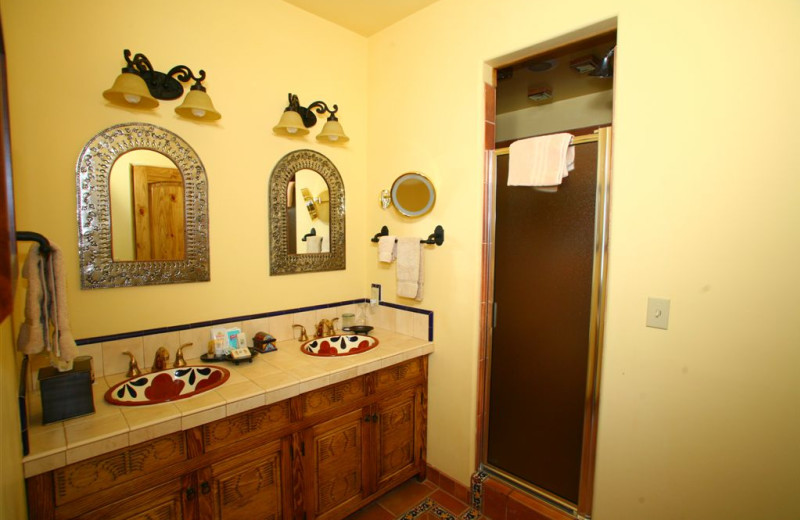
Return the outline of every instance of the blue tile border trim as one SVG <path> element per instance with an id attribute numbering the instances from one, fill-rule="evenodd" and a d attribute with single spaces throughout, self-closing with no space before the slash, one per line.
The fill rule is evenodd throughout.
<path id="1" fill-rule="evenodd" d="M 299 313 L 352 304 L 369 303 L 369 298 L 356 299 L 296 308 L 225 318 L 172 326 L 101 336 L 86 338 L 76 339 L 77 346 L 112 341 L 156 334 L 179 331 L 211 326 L 233 322 L 250 320 Z M 385 302 L 381 302 L 378 304 L 396 309 L 428 315 L 428 341 L 433 341 L 433 311 L 426 310 Z"/>
<path id="2" fill-rule="evenodd" d="M 434 336 L 433 331 L 434 324 L 433 323 L 433 311 L 391 303 L 389 302 L 380 302 L 380 305 L 404 311 L 427 315 L 428 317 L 428 341 L 433 341 Z"/>

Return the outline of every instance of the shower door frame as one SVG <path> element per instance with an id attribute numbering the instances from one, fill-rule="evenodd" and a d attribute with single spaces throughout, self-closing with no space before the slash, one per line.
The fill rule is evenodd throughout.
<path id="1" fill-rule="evenodd" d="M 578 503 L 574 504 L 532 484 L 521 480 L 487 463 L 488 455 L 489 394 L 491 371 L 491 359 L 494 307 L 495 233 L 496 219 L 495 208 L 497 155 L 507 153 L 507 149 L 488 150 L 484 228 L 488 238 L 488 247 L 484 247 L 484 292 L 482 301 L 486 302 L 483 319 L 484 329 L 481 352 L 485 352 L 485 362 L 479 364 L 482 368 L 479 377 L 482 383 L 479 401 L 483 409 L 479 411 L 478 438 L 478 466 L 480 470 L 510 482 L 549 504 L 557 507 L 579 518 L 588 518 L 592 511 L 600 379 L 603 341 L 607 274 L 610 191 L 611 173 L 611 148 L 612 126 L 599 128 L 592 136 L 576 136 L 575 142 L 598 142 L 597 175 L 597 195 L 595 209 L 595 230 L 588 363 L 586 379 L 581 465 Z"/>

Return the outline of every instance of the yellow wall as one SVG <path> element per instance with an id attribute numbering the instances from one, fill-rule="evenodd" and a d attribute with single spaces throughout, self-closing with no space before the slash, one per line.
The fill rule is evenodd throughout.
<path id="1" fill-rule="evenodd" d="M 553 38 L 618 17 L 618 38 L 609 285 L 594 518 L 601 520 L 699 518 L 799 518 L 800 506 L 795 497 L 800 481 L 800 389 L 796 372 L 800 362 L 800 331 L 797 326 L 800 253 L 800 177 L 793 152 L 799 142 L 794 124 L 800 114 L 796 88 L 800 71 L 790 66 L 800 45 L 800 4 L 793 0 L 708 2 L 681 0 L 666 2 L 614 1 L 442 0 L 370 38 L 369 128 L 373 135 L 368 158 L 370 194 L 376 194 L 403 170 L 420 170 L 431 176 L 440 196 L 432 215 L 414 223 L 370 205 L 367 220 L 388 224 L 392 232 L 422 234 L 437 223 L 445 225 L 446 245 L 426 255 L 428 280 L 424 305 L 436 312 L 436 353 L 431 359 L 429 458 L 433 465 L 466 482 L 473 445 L 476 348 L 478 344 L 483 121 L 482 62 L 498 65 L 556 43 Z M 670 298 L 672 303 L 669 331 L 644 326 L 647 296 Z M 384 294 L 394 294 L 393 272 L 369 261 L 370 278 L 384 283 Z"/>
<path id="2" fill-rule="evenodd" d="M 18 228 L 44 232 L 66 250 L 71 319 L 78 338 L 365 296 L 369 282 L 383 283 L 385 300 L 417 305 L 395 297 L 394 267 L 378 265 L 370 237 L 386 224 L 394 235 L 427 235 L 440 223 L 446 231 L 445 246 L 426 251 L 426 297 L 420 306 L 435 311 L 436 352 L 431 358 L 429 463 L 465 483 L 473 469 L 480 278 L 484 69 L 565 40 L 559 36 L 619 17 L 609 289 L 594 518 L 601 520 L 697 518 L 797 518 L 800 512 L 794 493 L 800 483 L 798 366 L 800 334 L 797 328 L 800 251 L 798 236 L 800 179 L 792 155 L 798 139 L 790 133 L 800 113 L 796 91 L 800 73 L 790 65 L 799 46 L 800 5 L 790 0 L 649 3 L 632 0 L 580 0 L 564 3 L 523 0 L 442 0 L 366 40 L 276 0 L 265 2 L 144 2 L 147 23 L 134 22 L 129 6 L 113 2 L 0 0 L 8 57 Z M 177 132 L 196 148 L 208 171 L 210 187 L 211 283 L 83 291 L 79 290 L 73 165 L 83 144 L 101 128 L 129 120 L 152 122 Z M 347 271 L 268 277 L 267 181 L 272 165 L 289 150 L 303 147 L 315 148 L 329 156 L 341 171 L 347 190 Z M 181 63 L 208 71 L 207 89 L 224 118 L 216 126 L 177 120 L 168 101 L 150 115 L 108 106 L 101 96 L 121 66 L 123 48 L 147 54 L 158 69 Z M 352 140 L 344 147 L 322 147 L 310 136 L 300 143 L 271 135 L 290 90 L 306 104 L 317 98 L 339 104 L 342 123 Z M 401 172 L 422 170 L 435 183 L 439 198 L 432 214 L 414 221 L 380 209 L 378 196 Z M 672 299 L 670 331 L 644 328 L 647 296 Z M 741 74 L 740 67 L 771 71 L 769 81 Z"/>
<path id="3" fill-rule="evenodd" d="M 11 123 L 18 228 L 42 233 L 64 248 L 73 333 L 79 338 L 222 318 L 367 296 L 363 273 L 367 226 L 358 216 L 365 213 L 366 103 L 366 39 L 278 0 L 259 2 L 240 0 L 216 3 L 184 0 L 165 2 L 146 0 L 133 8 L 128 3 L 85 0 L 79 2 L 2 0 L 2 14 L 8 58 Z M 194 148 L 206 167 L 209 185 L 211 282 L 121 289 L 80 290 L 75 209 L 75 163 L 84 144 L 100 129 L 126 121 L 141 121 L 163 126 L 179 134 Z M 290 150 L 309 147 L 327 155 L 339 169 L 345 185 L 347 211 L 347 267 L 346 271 L 275 277 L 268 276 L 268 180 L 274 164 Z M 206 71 L 208 92 L 223 117 L 217 124 L 203 124 L 179 118 L 173 111 L 180 101 L 165 101 L 151 113 L 110 106 L 102 96 L 124 64 L 122 49 L 145 53 L 157 70 L 165 71 L 178 63 Z M 315 141 L 321 122 L 305 138 L 293 139 L 275 136 L 271 131 L 288 103 L 287 93 L 296 93 L 305 106 L 318 99 L 339 105 L 338 117 L 352 141 L 343 146 L 324 146 Z"/>
<path id="4" fill-rule="evenodd" d="M 22 451 L 17 397 L 18 393 L 18 375 L 17 362 L 13 345 L 11 318 L 6 318 L 0 325 L 0 487 L 0 519 L 13 519 L 24 518 L 26 514 L 25 492 L 22 468 Z"/>

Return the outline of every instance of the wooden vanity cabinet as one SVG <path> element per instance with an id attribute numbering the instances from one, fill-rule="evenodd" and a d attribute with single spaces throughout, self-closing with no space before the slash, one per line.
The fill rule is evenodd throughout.
<path id="1" fill-rule="evenodd" d="M 425 452 L 427 381 L 427 357 L 418 357 L 369 374 L 324 387 L 286 400 L 76 463 L 27 479 L 30 519 L 187 520 L 201 519 L 339 520 L 411 477 L 425 478 Z"/>

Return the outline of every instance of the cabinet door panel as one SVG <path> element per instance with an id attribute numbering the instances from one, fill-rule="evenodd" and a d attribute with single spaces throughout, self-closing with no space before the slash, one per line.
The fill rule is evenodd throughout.
<path id="1" fill-rule="evenodd" d="M 182 520 L 186 517 L 182 501 L 183 490 L 179 479 L 126 499 L 109 504 L 73 518 L 77 520 L 92 520 L 96 519 L 111 520 Z"/>
<path id="2" fill-rule="evenodd" d="M 213 502 L 214 518 L 221 520 L 282 520 L 282 483 L 280 443 L 272 443 L 271 445 L 235 456 L 221 463 L 212 466 L 212 478 L 209 486 Z M 206 493 L 205 483 L 201 481 L 201 493 Z"/>
<path id="3" fill-rule="evenodd" d="M 308 515 L 313 518 L 328 517 L 340 517 L 345 510 L 354 510 L 364 495 L 363 454 L 362 421 L 363 414 L 361 409 L 313 427 L 306 434 L 306 460 L 309 465 L 307 473 L 307 487 L 310 495 Z"/>
<path id="4" fill-rule="evenodd" d="M 377 486 L 379 490 L 395 477 L 402 474 L 405 479 L 408 473 L 417 473 L 419 462 L 420 450 L 417 433 L 420 422 L 419 418 L 420 410 L 420 391 L 412 388 L 396 397 L 377 403 L 377 422 L 373 425 L 377 431 L 376 435 L 377 453 Z"/>

